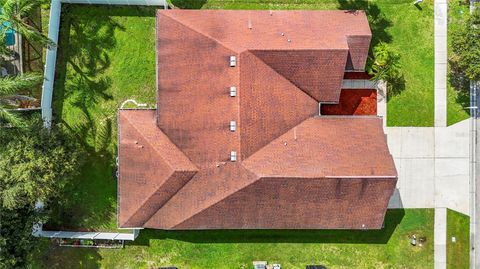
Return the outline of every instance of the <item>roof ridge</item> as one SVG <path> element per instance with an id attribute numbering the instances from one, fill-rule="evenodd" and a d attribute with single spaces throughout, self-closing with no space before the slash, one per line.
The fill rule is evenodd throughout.
<path id="1" fill-rule="evenodd" d="M 226 49 L 236 53 L 241 53 L 235 49 L 232 48 L 215 38 L 209 35 L 198 29 L 186 24 L 178 19 L 177 17 L 173 17 L 166 14 L 170 14 L 167 12 L 159 12 L 158 14 L 164 15 L 166 17 L 176 22 L 193 31 L 214 41 Z"/>
<path id="2" fill-rule="evenodd" d="M 313 96 L 304 90 L 298 85 L 290 79 L 286 77 L 281 74 L 276 70 L 269 64 L 255 54 L 254 51 L 284 51 L 285 49 L 276 50 L 272 49 L 256 49 L 252 50 L 247 50 L 250 52 L 257 58 L 264 63 L 272 70 L 279 75 L 289 82 L 298 89 L 303 92 L 308 96 L 318 102 Z M 288 51 L 317 51 L 320 49 L 292 49 Z"/>
<path id="3" fill-rule="evenodd" d="M 144 226 L 156 213 L 174 197 L 185 185 L 185 184 L 177 190 L 160 206 L 154 211 L 144 220 L 142 220 L 142 225 L 140 226 Z M 132 217 L 127 220 L 127 222 L 137 214 L 147 203 L 163 186 L 164 185 L 161 185 L 148 197 L 132 215 Z M 169 178 L 177 172 L 180 172 L 174 170 L 169 174 L 168 178 Z M 195 172 L 195 173 L 191 175 L 187 182 L 191 180 L 195 175 L 198 171 Z"/>
<path id="4" fill-rule="evenodd" d="M 268 143 L 254 152 L 248 157 L 244 160 L 242 162 L 242 166 L 244 161 L 245 162 L 247 161 L 254 156 L 254 155 L 262 150 L 268 146 L 274 141 L 287 133 L 291 130 L 298 127 L 298 126 L 302 124 L 306 121 L 312 119 L 310 118 L 315 118 L 315 116 L 313 117 L 309 117 L 305 119 L 299 123 L 273 139 Z M 254 172 L 249 169 L 247 168 L 249 167 L 244 166 L 248 171 L 256 175 L 257 176 L 261 177 L 261 175 L 258 175 Z"/>
<path id="5" fill-rule="evenodd" d="M 253 53 L 252 54 L 252 50 L 247 50 L 241 53 L 249 53 L 255 58 L 259 60 L 263 63 L 271 70 L 280 77 L 282 78 L 288 83 L 292 86 L 296 88 L 306 96 L 307 96 L 311 99 L 317 102 L 315 98 L 308 94 L 291 81 L 279 73 L 268 64 L 261 59 Z M 306 120 L 310 118 L 311 117 L 307 117 L 298 124 L 275 137 L 266 144 L 257 150 L 253 152 L 245 159 L 242 161 L 245 161 L 250 157 L 263 148 L 268 145 L 273 141 L 295 127 L 302 123 Z M 242 86 L 240 83 L 240 90 Z M 242 147 L 241 143 L 240 145 L 240 149 Z M 240 108 L 239 106 L 239 110 L 240 112 Z M 248 170 L 246 167 L 244 168 Z"/>
<path id="6" fill-rule="evenodd" d="M 137 213 L 145 206 L 150 199 L 151 198 L 155 195 L 162 186 L 161 184 L 157 189 L 156 189 L 149 195 L 147 197 L 141 204 L 130 216 L 125 223 L 127 223 L 134 218 Z M 149 219 L 150 221 L 151 216 L 150 216 L 144 220 L 142 220 L 142 225 L 135 225 L 138 226 L 143 226 Z M 169 175 L 168 177 L 171 177 L 175 171 L 172 171 Z"/>
<path id="7" fill-rule="evenodd" d="M 136 209 L 133 214 L 131 214 L 127 221 L 124 223 L 126 223 L 131 220 L 134 216 L 145 204 L 155 193 L 156 191 L 157 190 L 153 191 L 148 195 L 146 197 Z M 145 140 L 147 141 L 151 148 L 154 148 L 143 135 L 142 132 L 140 132 L 130 120 L 128 116 L 127 118 L 126 116 L 124 117 L 130 126 L 132 126 L 135 131 L 136 132 Z M 164 160 L 161 156 L 157 150 L 153 150 L 154 154 L 162 160 Z M 166 164 L 172 171 L 169 175 L 170 176 L 173 174 L 174 170 L 171 166 L 170 164 L 165 161 L 164 161 Z"/>
<path id="8" fill-rule="evenodd" d="M 126 116 L 124 117 L 130 126 L 132 126 L 136 133 L 138 133 L 146 142 L 151 148 L 153 153 L 168 166 L 171 171 L 166 178 L 168 179 L 177 172 L 193 171 L 196 173 L 191 176 L 189 180 L 198 172 L 198 168 L 166 135 L 165 136 L 168 142 L 172 144 L 177 151 L 181 154 L 189 161 L 189 165 L 191 165 L 195 170 L 176 169 L 176 167 L 172 166 L 171 162 L 164 156 L 158 151 L 157 147 L 151 144 L 142 131 L 138 129 L 136 125 L 129 119 L 131 118 Z M 146 206 L 148 202 L 163 186 L 163 184 L 159 185 L 154 191 L 150 192 L 133 213 L 128 219 L 125 223 L 127 223 L 134 218 L 136 214 L 140 212 L 144 206 Z M 160 209 L 164 205 L 181 189 L 185 186 L 185 184 L 181 187 L 158 208 Z M 143 225 L 159 210 L 155 210 L 151 215 L 142 221 L 142 225 Z M 161 131 L 157 125 L 158 131 L 162 132 Z"/>
<path id="9" fill-rule="evenodd" d="M 144 136 L 142 131 L 137 128 L 135 124 L 132 123 L 128 117 L 125 117 L 130 124 L 140 135 L 148 144 L 154 151 L 156 155 L 160 157 L 172 170 L 177 171 L 175 168 L 167 158 L 163 157 L 161 153 L 157 151 L 157 147 L 151 144 L 148 139 Z M 179 153 L 183 155 L 198 172 L 198 168 L 188 157 L 178 146 L 173 143 L 167 135 L 165 135 L 168 141 L 169 142 L 177 149 Z M 161 133 L 160 127 L 159 129 L 157 125 L 157 127 Z"/>
<path id="10" fill-rule="evenodd" d="M 228 194 L 224 195 L 224 196 L 208 206 L 203 208 L 194 214 L 181 220 L 178 224 L 177 224 L 171 227 L 174 228 L 193 218 L 207 209 L 210 208 L 223 201 L 234 194 L 257 182 L 262 178 L 248 169 L 241 163 L 239 165 L 249 173 L 254 176 L 255 180 L 254 180 L 243 186 L 239 189 L 234 191 L 232 191 Z"/>

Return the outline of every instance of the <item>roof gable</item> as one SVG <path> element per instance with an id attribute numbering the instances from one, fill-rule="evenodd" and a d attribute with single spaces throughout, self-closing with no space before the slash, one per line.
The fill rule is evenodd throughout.
<path id="1" fill-rule="evenodd" d="M 119 219 L 120 225 L 126 225 L 132 227 L 142 226 L 146 220 L 150 218 L 152 206 L 155 211 L 192 177 L 199 170 L 189 160 L 158 128 L 155 123 L 154 111 L 120 110 L 119 115 L 119 124 L 123 127 L 119 131 L 120 144 L 119 151 L 119 188 L 120 192 L 119 201 L 121 208 Z"/>
<path id="2" fill-rule="evenodd" d="M 307 118 L 318 114 L 318 102 L 317 102 L 299 89 L 287 79 L 273 70 L 267 65 L 253 54 L 249 52 L 241 53 L 240 62 L 240 132 L 241 158 L 245 159 L 252 154 Z"/>
<path id="3" fill-rule="evenodd" d="M 318 102 L 338 102 L 343 78 L 343 74 L 346 66 L 348 53 L 348 49 L 327 49 L 323 50 L 256 50 L 251 52 L 281 75 Z"/>

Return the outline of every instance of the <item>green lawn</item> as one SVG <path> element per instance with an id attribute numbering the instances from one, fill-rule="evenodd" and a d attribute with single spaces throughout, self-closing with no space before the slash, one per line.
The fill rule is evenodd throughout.
<path id="1" fill-rule="evenodd" d="M 231 231 L 163 231 L 143 230 L 135 243 L 127 244 L 123 250 L 87 249 L 78 249 L 54 247 L 44 240 L 35 255 L 34 268 L 155 268 L 172 264 L 182 268 L 241 268 L 241 264 L 252 269 L 252 260 L 263 260 L 281 263 L 283 268 L 305 268 L 305 264 L 323 264 L 330 268 L 433 268 L 433 233 L 434 211 L 430 209 L 409 209 L 405 210 L 388 210 L 384 229 L 376 231 L 351 231 L 333 230 L 281 231 L 263 230 Z M 409 236 L 414 235 L 427 237 L 425 245 L 413 247 L 409 242 Z"/>
<path id="2" fill-rule="evenodd" d="M 470 251 L 469 240 L 469 222 L 470 220 L 468 216 L 452 210 L 447 209 L 447 268 L 454 269 L 458 269 L 469 268 L 469 255 Z M 452 237 L 456 237 L 456 242 L 454 243 L 451 241 Z"/>
<path id="3" fill-rule="evenodd" d="M 451 125 L 469 117 L 468 110 L 464 109 L 464 108 L 469 106 L 469 89 L 468 85 L 459 86 L 452 83 L 451 74 L 448 74 L 447 93 L 447 121 L 448 125 Z M 462 24 L 469 12 L 469 7 L 468 2 L 464 1 L 455 0 L 448 2 L 448 32 L 447 36 L 448 42 L 448 51 L 450 56 L 452 49 L 452 33 L 456 31 Z"/>
<path id="4" fill-rule="evenodd" d="M 54 95 L 54 106 L 55 120 L 64 122 L 78 135 L 78 139 L 83 141 L 89 155 L 87 164 L 81 168 L 81 174 L 66 192 L 65 199 L 59 207 L 64 210 L 59 210 L 50 225 L 60 228 L 74 228 L 104 230 L 116 229 L 116 180 L 115 176 L 116 136 L 116 109 L 122 101 L 131 98 L 147 103 L 151 106 L 155 106 L 155 8 L 95 6 L 73 6 L 65 5 L 62 15 L 57 72 Z"/>

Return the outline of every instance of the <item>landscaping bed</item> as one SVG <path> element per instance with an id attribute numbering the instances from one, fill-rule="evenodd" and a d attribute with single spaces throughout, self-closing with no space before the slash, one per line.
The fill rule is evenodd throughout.
<path id="1" fill-rule="evenodd" d="M 373 89 L 342 89 L 340 96 L 339 104 L 321 104 L 321 115 L 377 115 L 377 91 Z"/>

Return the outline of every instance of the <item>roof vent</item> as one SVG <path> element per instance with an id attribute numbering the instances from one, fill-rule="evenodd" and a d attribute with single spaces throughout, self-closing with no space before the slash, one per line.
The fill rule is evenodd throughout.
<path id="1" fill-rule="evenodd" d="M 233 97 L 237 96 L 237 90 L 235 86 L 231 86 L 233 87 L 230 87 L 230 96 Z"/>
<path id="2" fill-rule="evenodd" d="M 234 132 L 235 130 L 236 132 L 236 121 L 230 121 L 230 131 Z"/>
<path id="3" fill-rule="evenodd" d="M 231 161 L 233 162 L 237 161 L 237 152 L 235 151 L 231 151 L 230 158 Z"/>
<path id="4" fill-rule="evenodd" d="M 230 56 L 230 67 L 235 67 L 237 62 L 236 57 L 237 56 Z"/>

